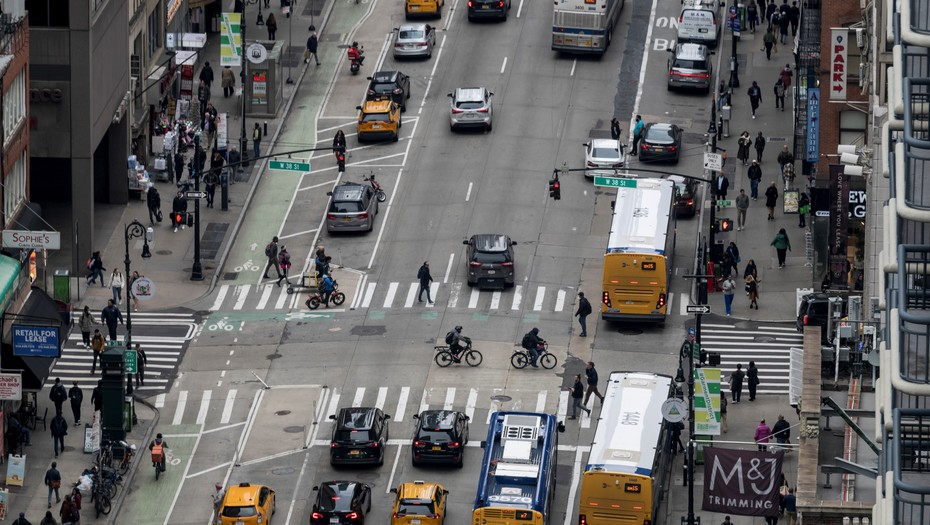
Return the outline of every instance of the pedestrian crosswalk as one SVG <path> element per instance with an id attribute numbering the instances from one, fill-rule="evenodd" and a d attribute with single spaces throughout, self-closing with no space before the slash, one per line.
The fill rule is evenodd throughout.
<path id="1" fill-rule="evenodd" d="M 731 372 L 735 370 L 737 364 L 741 364 L 744 371 L 747 369 L 749 361 L 754 361 L 759 371 L 760 382 L 757 392 L 765 393 L 788 394 L 791 347 L 803 347 L 803 334 L 798 333 L 793 323 L 762 323 L 752 328 L 744 328 L 734 324 L 705 322 L 701 326 L 701 346 L 705 351 L 719 353 L 721 357 L 722 381 L 726 384 L 725 389 L 729 389 L 728 379 Z M 744 397 L 748 389 L 744 383 Z"/>
<path id="2" fill-rule="evenodd" d="M 132 345 L 140 344 L 146 355 L 147 363 L 145 367 L 144 384 L 139 390 L 146 391 L 166 391 L 187 346 L 197 330 L 197 322 L 193 313 L 137 312 L 132 314 Z M 76 321 L 75 327 L 62 350 L 61 357 L 57 359 L 46 382 L 46 386 L 52 386 L 56 378 L 60 378 L 66 386 L 78 380 L 82 386 L 92 386 L 101 378 L 101 368 L 99 360 L 94 374 L 90 373 L 93 362 L 93 353 L 91 349 L 84 346 L 81 333 Z M 125 334 L 125 324 L 118 327 L 118 340 L 122 341 Z M 106 326 L 100 326 L 101 332 L 106 335 Z"/>
<path id="3" fill-rule="evenodd" d="M 569 391 L 491 389 L 443 387 L 420 389 L 407 386 L 380 387 L 334 388 L 329 390 L 325 398 L 325 411 L 318 424 L 325 426 L 331 424 L 330 415 L 335 415 L 342 407 L 374 406 L 389 414 L 395 424 L 411 424 L 413 415 L 429 409 L 458 410 L 468 415 L 473 425 L 489 424 L 491 413 L 500 410 L 524 410 L 556 414 L 562 421 L 570 415 Z M 231 389 L 224 393 L 207 390 L 196 392 L 181 390 L 173 402 L 168 401 L 165 394 L 159 394 L 154 402 L 165 421 L 171 421 L 173 425 L 190 424 L 203 424 L 207 428 L 229 425 L 234 414 L 244 417 L 253 398 L 239 393 L 237 389 Z M 592 428 L 592 415 L 581 411 L 578 422 L 581 428 Z M 588 405 L 596 419 L 598 412 L 596 398 L 592 396 Z"/>

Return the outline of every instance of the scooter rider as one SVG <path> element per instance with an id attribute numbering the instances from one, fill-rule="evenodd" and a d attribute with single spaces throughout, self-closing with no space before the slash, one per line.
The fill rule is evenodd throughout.
<path id="1" fill-rule="evenodd" d="M 451 341 L 449 344 L 449 348 L 455 362 L 460 362 L 460 355 L 465 349 L 465 345 L 470 345 L 472 341 L 470 338 L 461 334 L 463 327 L 461 326 L 455 326 L 451 336 L 452 336 Z"/>
<path id="2" fill-rule="evenodd" d="M 353 41 L 347 52 L 348 58 L 351 61 L 357 61 L 360 66 L 364 62 L 364 52 L 359 46 L 358 42 Z"/>
<path id="3" fill-rule="evenodd" d="M 155 439 L 150 443 L 149 448 L 153 453 L 153 466 L 156 462 L 154 457 L 155 447 L 160 447 L 158 449 L 161 453 L 161 457 L 159 462 L 161 471 L 164 472 L 166 465 L 166 460 L 165 456 L 164 449 L 170 448 L 167 443 L 163 438 L 162 434 L 158 433 Z"/>
<path id="4" fill-rule="evenodd" d="M 536 326 L 523 337 L 522 345 L 528 352 L 530 356 L 530 366 L 536 368 L 537 364 L 536 363 L 539 357 L 540 349 L 544 348 L 546 341 L 538 336 L 539 330 Z"/>

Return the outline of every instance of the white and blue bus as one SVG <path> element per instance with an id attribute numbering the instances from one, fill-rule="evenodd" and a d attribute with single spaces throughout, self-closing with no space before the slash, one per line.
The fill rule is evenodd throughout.
<path id="1" fill-rule="evenodd" d="M 604 54 L 609 46 L 625 0 L 554 0 L 552 31 L 552 50 L 570 53 Z"/>

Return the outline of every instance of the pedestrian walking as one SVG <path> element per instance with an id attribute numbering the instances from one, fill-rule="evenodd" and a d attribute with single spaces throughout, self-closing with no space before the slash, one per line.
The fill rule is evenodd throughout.
<path id="1" fill-rule="evenodd" d="M 763 43 L 766 54 L 767 60 L 771 60 L 771 55 L 777 39 L 770 26 L 763 38 Z"/>
<path id="2" fill-rule="evenodd" d="M 765 193 L 766 200 L 765 205 L 768 211 L 768 221 L 774 221 L 775 219 L 774 214 L 777 201 L 779 195 L 777 190 L 775 181 L 772 181 L 770 185 L 767 189 Z"/>
<path id="3" fill-rule="evenodd" d="M 680 421 L 669 424 L 669 450 L 673 455 L 677 455 L 678 452 L 683 452 L 685 448 L 682 443 L 681 438 L 681 434 L 684 429 L 684 424 Z"/>
<path id="4" fill-rule="evenodd" d="M 304 64 L 309 63 L 310 57 L 314 58 L 316 65 L 319 66 L 320 64 L 318 53 L 318 37 L 316 32 L 311 32 L 311 34 L 308 38 L 306 45 L 306 49 L 304 53 Z"/>
<path id="5" fill-rule="evenodd" d="M 780 109 L 784 112 L 785 106 L 785 99 L 786 89 L 783 82 L 780 77 L 776 82 L 773 89 L 775 98 L 775 108 L 776 110 Z"/>
<path id="6" fill-rule="evenodd" d="M 265 246 L 264 253 L 267 259 L 266 266 L 263 273 L 263 278 L 267 279 L 269 278 L 267 274 L 270 268 L 274 267 L 279 280 L 282 278 L 280 265 L 278 257 L 279 249 L 278 244 L 279 240 L 277 236 L 274 236 L 271 241 Z"/>
<path id="7" fill-rule="evenodd" d="M 175 184 L 178 184 L 183 176 L 183 171 L 185 163 L 184 158 L 180 151 L 174 154 L 174 164 Z"/>
<path id="8" fill-rule="evenodd" d="M 70 495 L 66 495 L 59 512 L 63 525 L 78 525 L 80 518 L 79 513 Z"/>
<path id="9" fill-rule="evenodd" d="M 325 255 L 325 248 L 323 245 L 319 245 L 315 253 L 314 266 L 316 273 L 316 277 L 318 281 L 321 280 L 324 275 L 329 273 L 329 264 L 331 257 Z"/>
<path id="10" fill-rule="evenodd" d="M 784 418 L 784 416 L 780 414 L 776 422 L 772 428 L 772 434 L 776 441 L 780 445 L 787 445 L 790 441 L 790 425 Z"/>
<path id="11" fill-rule="evenodd" d="M 755 276 L 751 273 L 744 274 L 744 279 L 746 283 L 745 289 L 750 302 L 750 309 L 754 308 L 758 310 L 758 299 L 759 295 L 758 282 Z M 747 270 L 750 268 L 747 264 Z M 751 388 L 751 395 L 752 393 L 752 386 Z"/>
<path id="12" fill-rule="evenodd" d="M 53 492 L 56 498 L 56 503 L 61 502 L 61 499 L 59 493 L 59 489 L 61 485 L 61 475 L 57 468 L 57 462 L 53 461 L 49 469 L 45 472 L 44 483 L 48 488 L 48 508 L 51 508 L 52 499 Z"/>
<path id="13" fill-rule="evenodd" d="M 722 390 L 719 394 L 720 402 L 721 421 L 722 433 L 728 433 L 727 410 L 727 399 L 725 394 Z"/>
<path id="14" fill-rule="evenodd" d="M 749 401 L 755 401 L 757 387 L 760 382 L 758 374 L 759 374 L 758 368 L 756 366 L 754 361 L 750 361 L 746 373 L 749 392 Z"/>
<path id="15" fill-rule="evenodd" d="M 225 99 L 227 98 L 235 93 L 236 77 L 230 66 L 225 66 L 221 74 L 221 82 Z"/>
<path id="16" fill-rule="evenodd" d="M 186 228 L 186 216 L 188 203 L 183 192 L 178 191 L 172 202 L 172 214 L 171 216 L 173 228 L 173 232 L 177 233 L 179 225 L 182 230 Z"/>
<path id="17" fill-rule="evenodd" d="M 729 186 L 729 180 L 723 172 L 718 172 L 718 173 L 714 187 L 715 187 L 715 192 L 718 200 L 725 200 L 726 198 Z"/>
<path id="18" fill-rule="evenodd" d="M 767 142 L 761 131 L 759 131 L 756 138 L 754 142 L 754 147 L 757 153 L 756 160 L 761 164 L 763 152 L 765 148 L 766 142 Z"/>
<path id="19" fill-rule="evenodd" d="M 91 340 L 91 332 L 95 324 L 95 320 L 88 305 L 85 305 L 81 316 L 79 320 L 79 326 L 81 330 L 83 344 L 85 348 L 90 348 Z"/>
<path id="20" fill-rule="evenodd" d="M 103 406 L 102 393 L 99 381 L 92 391 L 91 401 L 93 405 L 95 413 L 100 412 L 102 418 L 102 410 Z"/>
<path id="21" fill-rule="evenodd" d="M 791 25 L 792 33 L 792 37 L 797 36 L 797 32 L 799 24 L 800 16 L 800 9 L 797 1 L 793 1 L 789 13 L 789 17 Z"/>
<path id="22" fill-rule="evenodd" d="M 72 525 L 77 525 L 80 520 L 80 515 L 82 499 L 82 495 L 78 487 L 74 487 L 71 494 L 70 493 L 71 500 L 77 512 L 72 514 Z"/>
<path id="23" fill-rule="evenodd" d="M 612 117 L 610 126 L 611 132 L 611 136 L 613 140 L 620 140 L 621 130 L 619 121 L 616 117 Z"/>
<path id="24" fill-rule="evenodd" d="M 94 374 L 98 358 L 100 358 L 100 356 L 105 349 L 106 341 L 99 329 L 95 329 L 91 344 L 93 358 L 91 374 Z"/>
<path id="25" fill-rule="evenodd" d="M 767 29 L 770 30 L 773 28 L 772 15 L 778 11 L 778 6 L 776 5 L 774 0 L 769 0 L 765 10 L 765 16 L 767 23 Z"/>
<path id="26" fill-rule="evenodd" d="M 88 269 L 91 273 L 87 280 L 87 287 L 95 283 L 97 278 L 99 277 L 101 287 L 105 287 L 104 278 L 104 271 L 106 270 L 103 265 L 102 259 L 99 251 L 94 251 L 88 263 Z"/>
<path id="27" fill-rule="evenodd" d="M 113 295 L 113 301 L 118 304 L 121 302 L 122 292 L 124 284 L 124 277 L 119 268 L 114 268 L 109 279 L 109 287 L 111 288 Z"/>
<path id="28" fill-rule="evenodd" d="M 717 98 L 717 110 L 721 111 L 723 106 L 730 105 L 729 102 L 730 93 L 728 88 L 725 82 L 721 81 L 718 87 Z"/>
<path id="29" fill-rule="evenodd" d="M 766 451 L 771 435 L 771 428 L 766 424 L 765 419 L 761 419 L 759 425 L 755 428 L 754 439 L 758 447 L 758 451 L 762 452 Z"/>
<path id="30" fill-rule="evenodd" d="M 721 286 L 724 295 L 726 315 L 729 318 L 731 315 L 732 303 L 734 298 L 735 290 L 735 284 L 730 275 L 729 274 L 725 276 Z"/>
<path id="31" fill-rule="evenodd" d="M 277 286 L 281 287 L 281 282 L 282 280 L 289 284 L 288 275 L 289 270 L 291 267 L 291 257 L 285 245 L 281 247 L 281 248 L 278 254 L 279 266 L 281 270 L 281 275 L 277 282 Z"/>
<path id="32" fill-rule="evenodd" d="M 74 426 L 80 426 L 81 420 L 81 407 L 83 400 L 83 392 L 79 386 L 78 381 L 74 381 L 72 386 L 68 392 L 68 398 L 69 398 L 73 416 L 75 421 Z"/>
<path id="33" fill-rule="evenodd" d="M 639 143 L 642 138 L 642 134 L 644 129 L 644 124 L 641 115 L 636 115 L 633 130 L 633 142 L 632 155 L 638 157 Z"/>
<path id="34" fill-rule="evenodd" d="M 201 108 L 205 108 L 210 99 L 210 92 L 209 88 L 205 82 L 201 80 L 198 86 L 197 94 L 199 103 Z"/>
<path id="35" fill-rule="evenodd" d="M 573 386 L 570 389 L 572 400 L 572 414 L 568 419 L 577 419 L 577 413 L 579 408 L 590 415 L 591 411 L 582 404 L 582 399 L 584 396 L 584 386 L 581 381 L 581 374 L 576 374 Z"/>
<path id="36" fill-rule="evenodd" d="M 586 366 L 585 372 L 587 384 L 587 388 L 585 393 L 584 404 L 586 406 L 592 394 L 599 398 L 602 405 L 604 401 L 604 396 L 598 391 L 598 385 L 599 377 L 593 361 L 589 361 Z"/>
<path id="37" fill-rule="evenodd" d="M 322 300 L 324 307 L 328 308 L 328 304 L 331 297 L 335 289 L 335 285 L 333 279 L 328 273 L 323 276 L 321 287 L 322 291 Z M 309 298 L 307 302 L 309 305 Z"/>
<path id="38" fill-rule="evenodd" d="M 55 457 L 57 458 L 59 454 L 64 452 L 64 436 L 67 435 L 68 425 L 62 414 L 58 413 L 49 424 L 50 432 L 53 438 L 54 450 Z"/>
<path id="39" fill-rule="evenodd" d="M 790 24 L 790 19 L 789 15 L 784 13 L 779 13 L 778 24 L 779 28 L 781 43 L 783 45 L 787 45 L 788 39 L 788 35 Z"/>
<path id="40" fill-rule="evenodd" d="M 788 518 L 788 525 L 796 525 L 797 521 L 796 502 L 796 498 L 793 488 L 789 487 L 788 490 L 788 494 L 783 498 L 780 506 L 784 515 Z"/>
<path id="41" fill-rule="evenodd" d="M 68 395 L 60 378 L 56 378 L 54 384 L 50 390 L 49 395 L 49 399 L 54 403 L 56 410 L 56 414 L 61 414 L 63 403 L 68 399 Z"/>
<path id="42" fill-rule="evenodd" d="M 590 303 L 586 297 L 585 297 L 583 292 L 579 292 L 578 295 L 579 298 L 578 305 L 575 315 L 577 317 L 581 327 L 580 337 L 586 337 L 586 317 L 592 313 L 592 308 Z"/>
<path id="43" fill-rule="evenodd" d="M 786 190 L 794 187 L 794 182 L 796 174 L 795 169 L 793 162 L 784 165 L 782 172 L 783 174 L 783 179 L 784 187 Z"/>
<path id="44" fill-rule="evenodd" d="M 25 513 L 21 512 L 20 511 L 18 519 L 14 520 L 11 525 L 32 525 L 25 517 Z M 47 511 L 49 514 L 50 516 L 50 511 Z M 45 523 L 44 519 L 42 523 Z M 56 525 L 58 524 L 54 524 L 52 525 Z"/>
<path id="45" fill-rule="evenodd" d="M 157 223 L 162 221 L 161 203 L 160 194 L 154 186 L 151 186 L 146 193 L 147 207 L 149 213 L 150 225 L 153 226 Z"/>
<path id="46" fill-rule="evenodd" d="M 204 82 L 208 90 L 212 87 L 212 83 L 214 80 L 214 73 L 209 61 L 207 61 L 204 66 L 199 76 L 199 81 Z"/>
<path id="47" fill-rule="evenodd" d="M 268 39 L 273 41 L 275 38 L 277 28 L 277 24 L 276 19 L 273 13 L 269 13 L 268 17 L 265 22 L 266 27 L 268 34 Z"/>
<path id="48" fill-rule="evenodd" d="M 732 400 L 735 403 L 739 403 L 741 395 L 742 387 L 745 374 L 742 370 L 741 364 L 737 364 L 735 371 L 731 373 L 729 380 Z"/>
<path id="49" fill-rule="evenodd" d="M 746 8 L 746 15 L 750 31 L 750 33 L 754 33 L 757 24 L 758 16 L 758 8 L 754 0 L 750 0 L 750 1 Z"/>
<path id="50" fill-rule="evenodd" d="M 786 63 L 785 67 L 782 70 L 779 74 L 779 78 L 782 82 L 786 90 L 790 88 L 792 84 L 793 71 L 790 65 Z"/>
<path id="51" fill-rule="evenodd" d="M 726 249 L 726 254 L 730 256 L 731 260 L 732 271 L 739 275 L 738 266 L 741 261 L 740 253 L 738 248 L 734 241 L 730 241 Z"/>
<path id="52" fill-rule="evenodd" d="M 419 282 L 418 302 L 423 302 L 422 299 L 423 292 L 425 291 L 427 295 L 428 304 L 433 304 L 433 300 L 431 298 L 431 293 L 430 288 L 433 280 L 430 274 L 429 264 L 428 261 L 424 261 L 423 265 L 419 269 L 417 275 Z"/>
<path id="53" fill-rule="evenodd" d="M 51 511 L 47 509 L 45 517 L 38 525 L 60 525 L 55 519 Z M 21 525 L 25 525 L 29 522 L 25 522 L 25 523 Z M 14 524 L 15 525 L 15 521 Z"/>
<path id="54" fill-rule="evenodd" d="M 738 138 L 738 148 L 737 157 L 742 163 L 744 165 L 748 164 L 750 148 L 753 143 L 752 139 L 748 131 L 744 131 Z"/>
<path id="55" fill-rule="evenodd" d="M 754 160 L 747 171 L 747 176 L 750 182 L 751 193 L 750 193 L 752 200 L 758 200 L 758 188 L 763 176 L 759 160 Z"/>
<path id="56" fill-rule="evenodd" d="M 781 228 L 770 244 L 775 247 L 777 252 L 779 268 L 784 268 L 785 266 L 786 253 L 792 249 L 786 232 L 784 228 Z"/>
<path id="57" fill-rule="evenodd" d="M 757 283 L 761 283 L 761 280 L 759 279 L 757 267 L 754 259 L 750 259 L 744 269 L 743 276 L 744 279 L 751 275 L 755 279 Z"/>
<path id="58" fill-rule="evenodd" d="M 103 309 L 101 314 L 101 318 L 108 328 L 109 336 L 110 341 L 117 341 L 117 322 L 123 325 L 123 319 L 120 311 L 112 299 L 108 301 L 108 306 Z"/>
<path id="59" fill-rule="evenodd" d="M 749 205 L 749 198 L 744 189 L 740 189 L 739 195 L 735 198 L 735 203 L 737 210 L 737 222 L 738 226 L 736 230 L 740 231 L 744 229 L 746 220 L 746 216 Z"/>
<path id="60" fill-rule="evenodd" d="M 790 151 L 787 144 L 782 146 L 783 147 L 777 158 L 780 168 L 783 174 L 785 165 L 789 164 L 793 164 L 795 160 L 793 155 Z"/>
<path id="61" fill-rule="evenodd" d="M 806 227 L 806 217 L 810 212 L 810 200 L 806 192 L 801 192 L 799 196 L 798 206 L 799 220 L 799 227 L 802 228 Z"/>
<path id="62" fill-rule="evenodd" d="M 756 81 L 753 81 L 752 84 L 747 91 L 750 101 L 752 114 L 752 118 L 755 119 L 757 110 L 762 101 L 762 94 L 761 90 Z"/>
<path id="63" fill-rule="evenodd" d="M 139 343 L 136 343 L 135 348 L 137 355 L 136 389 L 144 385 L 144 379 L 145 369 L 147 366 L 147 355 Z"/>
<path id="64" fill-rule="evenodd" d="M 725 515 L 724 521 L 720 524 L 723 525 L 734 525 L 731 520 L 731 519 L 729 515 L 727 515 L 726 517 Z"/>
<path id="65" fill-rule="evenodd" d="M 262 130 L 260 124 L 256 122 L 253 129 L 253 149 L 254 159 L 260 157 L 260 146 L 262 138 Z"/>

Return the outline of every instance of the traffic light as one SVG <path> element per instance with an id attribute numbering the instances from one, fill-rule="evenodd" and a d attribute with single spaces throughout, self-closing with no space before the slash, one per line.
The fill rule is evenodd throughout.
<path id="1" fill-rule="evenodd" d="M 338 170 L 340 173 L 345 172 L 345 152 L 341 151 L 337 153 L 337 158 Z"/>
<path id="2" fill-rule="evenodd" d="M 719 232 L 729 232 L 733 230 L 733 221 L 728 218 L 720 218 L 719 221 Z"/>
<path id="3" fill-rule="evenodd" d="M 555 200 L 560 200 L 560 181 L 557 179 L 551 179 L 549 182 L 549 196 Z"/>

